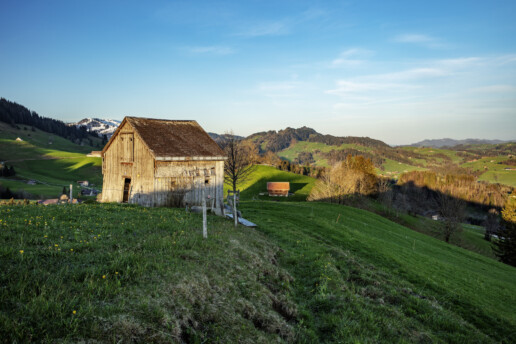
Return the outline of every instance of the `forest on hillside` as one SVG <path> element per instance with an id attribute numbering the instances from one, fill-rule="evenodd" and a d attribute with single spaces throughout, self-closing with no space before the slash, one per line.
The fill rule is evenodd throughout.
<path id="1" fill-rule="evenodd" d="M 9 101 L 4 98 L 0 98 L 0 121 L 7 123 L 14 127 L 20 129 L 18 125 L 28 126 L 32 129 L 36 128 L 62 137 L 74 142 L 78 139 L 86 139 L 90 135 L 94 134 L 87 131 L 85 127 L 67 126 L 64 122 L 50 118 L 40 116 L 35 111 L 31 111 L 22 105 Z"/>

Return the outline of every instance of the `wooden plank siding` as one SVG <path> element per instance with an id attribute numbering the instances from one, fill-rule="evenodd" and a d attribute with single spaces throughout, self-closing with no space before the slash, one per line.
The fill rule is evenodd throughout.
<path id="1" fill-rule="evenodd" d="M 103 159 L 103 170 L 104 178 L 102 194 L 102 201 L 107 202 L 122 202 L 124 181 L 125 178 L 131 178 L 131 185 L 129 199 L 129 203 L 137 203 L 146 206 L 152 206 L 152 194 L 154 191 L 153 178 L 154 180 L 154 159 L 152 154 L 138 136 L 134 134 L 134 130 L 127 121 L 120 130 L 118 134 L 114 139 L 109 149 L 105 151 Z"/>
<path id="2" fill-rule="evenodd" d="M 184 200 L 189 205 L 200 205 L 203 186 L 207 197 L 209 195 L 216 200 L 216 208 L 219 209 L 219 204 L 223 201 L 224 160 L 218 160 L 157 161 L 153 152 L 131 124 L 124 120 L 113 136 L 103 152 L 103 164 L 102 168 L 103 178 L 102 202 L 123 202 L 124 181 L 127 177 L 131 179 L 128 202 L 139 204 L 143 206 L 170 206 L 171 197 L 178 194 L 180 188 L 186 188 Z"/>

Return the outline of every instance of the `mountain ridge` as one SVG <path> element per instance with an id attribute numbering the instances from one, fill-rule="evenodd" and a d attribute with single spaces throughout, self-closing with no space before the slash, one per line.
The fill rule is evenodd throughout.
<path id="1" fill-rule="evenodd" d="M 402 146 L 423 147 L 441 148 L 444 147 L 454 147 L 460 145 L 487 144 L 498 144 L 516 141 L 516 140 L 509 140 L 487 139 L 479 139 L 471 138 L 459 140 L 455 139 L 447 138 L 441 139 L 427 139 L 411 144 Z"/>

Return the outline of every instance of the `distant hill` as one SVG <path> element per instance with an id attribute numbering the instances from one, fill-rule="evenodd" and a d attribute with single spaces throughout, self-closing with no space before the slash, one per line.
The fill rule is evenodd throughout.
<path id="1" fill-rule="evenodd" d="M 354 137 L 350 136 L 346 137 L 340 137 L 329 135 L 324 135 L 317 132 L 313 129 L 305 126 L 297 129 L 288 127 L 285 129 L 278 131 L 273 131 L 261 132 L 250 135 L 246 139 L 252 141 L 259 146 L 261 152 L 271 151 L 276 153 L 290 147 L 298 142 L 305 142 L 320 143 L 332 146 L 339 146 L 345 144 L 355 144 L 367 147 L 386 148 L 391 146 L 379 140 L 372 139 L 368 137 Z"/>
<path id="2" fill-rule="evenodd" d="M 208 134 L 217 144 L 222 145 L 225 140 L 225 138 L 230 134 L 218 134 L 210 132 L 208 132 Z M 236 135 L 233 135 L 239 140 L 245 139 L 244 137 Z"/>
<path id="3" fill-rule="evenodd" d="M 10 101 L 0 97 L 0 122 L 4 122 L 17 129 L 21 128 L 20 125 L 25 129 L 35 130 L 36 128 L 49 133 L 57 135 L 72 141 L 76 141 L 84 139 L 89 139 L 89 133 L 82 127 L 68 126 L 62 121 L 40 116 L 34 111 L 32 111 L 22 105 Z"/>
<path id="4" fill-rule="evenodd" d="M 78 122 L 72 123 L 67 123 L 68 126 L 74 126 L 78 128 L 85 127 L 88 132 L 93 132 L 99 135 L 106 135 L 109 139 L 116 130 L 121 122 L 122 121 L 109 119 L 89 118 L 85 118 Z"/>
<path id="5" fill-rule="evenodd" d="M 410 145 L 408 146 L 423 147 L 431 147 L 435 148 L 448 147 L 453 147 L 459 145 L 487 144 L 498 144 L 512 141 L 495 140 L 483 139 L 471 139 L 457 140 L 449 138 L 444 138 L 442 139 L 430 139 L 424 140 Z"/>

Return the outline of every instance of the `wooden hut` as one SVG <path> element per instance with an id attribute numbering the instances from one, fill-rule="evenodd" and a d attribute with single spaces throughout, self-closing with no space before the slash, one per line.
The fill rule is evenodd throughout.
<path id="1" fill-rule="evenodd" d="M 267 184 L 267 188 L 269 196 L 283 196 L 288 197 L 288 195 L 290 188 L 289 182 L 268 182 Z"/>
<path id="2" fill-rule="evenodd" d="M 196 121 L 186 120 L 167 120 L 130 117 L 125 117 L 102 151 L 102 167 L 103 179 L 102 202 L 123 202 L 139 204 L 145 206 L 166 206 L 201 205 L 203 187 L 207 198 L 214 199 L 217 210 L 223 198 L 224 162 L 226 158 L 222 150 L 201 127 Z M 212 201 L 208 200 L 208 206 Z"/>

